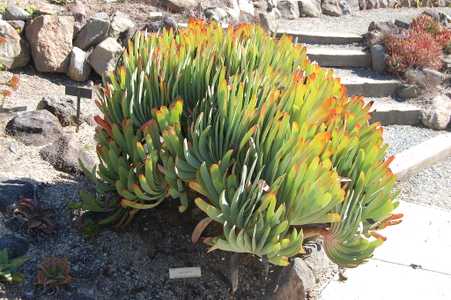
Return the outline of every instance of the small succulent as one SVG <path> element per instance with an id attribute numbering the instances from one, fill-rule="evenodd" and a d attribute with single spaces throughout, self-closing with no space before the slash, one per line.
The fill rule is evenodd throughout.
<path id="1" fill-rule="evenodd" d="M 27 198 L 22 198 L 18 200 L 15 206 L 14 213 L 15 216 L 25 221 L 26 226 L 28 231 L 34 233 L 39 233 L 50 234 L 55 231 L 55 226 L 53 222 L 52 223 L 53 211 L 50 209 L 42 209 L 39 205 L 35 200 Z"/>
<path id="2" fill-rule="evenodd" d="M 23 275 L 16 271 L 29 259 L 23 256 L 11 259 L 9 257 L 7 249 L 2 249 L 0 252 L 0 281 L 6 283 L 19 283 L 23 281 Z"/>
<path id="3" fill-rule="evenodd" d="M 36 285 L 40 285 L 44 287 L 57 288 L 61 286 L 69 284 L 72 280 L 72 278 L 69 273 L 70 273 L 70 266 L 69 262 L 67 258 L 51 257 L 44 258 L 39 267 L 36 279 Z"/>

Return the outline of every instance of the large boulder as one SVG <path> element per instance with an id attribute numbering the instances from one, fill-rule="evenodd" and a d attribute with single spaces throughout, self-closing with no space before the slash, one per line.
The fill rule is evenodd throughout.
<path id="1" fill-rule="evenodd" d="M 134 22 L 130 19 L 128 15 L 123 13 L 119 11 L 116 11 L 112 17 L 110 29 L 110 36 L 114 37 L 118 37 L 122 34 L 130 30 L 132 30 L 136 26 Z"/>
<path id="2" fill-rule="evenodd" d="M 28 64 L 30 57 L 29 49 L 28 44 L 26 40 L 22 39 L 19 33 L 8 23 L 6 21 L 0 20 L 0 37 L 3 38 L 4 43 L 0 43 L 0 64 L 4 65 L 6 68 L 10 69 L 22 67 Z"/>
<path id="3" fill-rule="evenodd" d="M 300 10 L 300 14 L 301 16 L 310 17 L 320 17 L 322 12 L 321 5 L 321 0 L 300 0 L 302 1 L 298 1 L 299 8 Z"/>
<path id="4" fill-rule="evenodd" d="M 323 14 L 331 16 L 335 16 L 337 17 L 342 15 L 343 13 L 338 0 L 322 0 L 322 1 L 321 5 Z"/>
<path id="5" fill-rule="evenodd" d="M 432 99 L 432 103 L 431 107 L 427 109 L 422 111 L 421 116 L 421 120 L 424 125 L 429 128 L 439 130 L 443 130 L 447 128 L 450 123 L 451 119 L 451 99 L 446 95 L 437 95 Z"/>
<path id="6" fill-rule="evenodd" d="M 91 67 L 87 61 L 88 55 L 86 52 L 77 47 L 74 47 L 70 55 L 70 61 L 67 72 L 68 77 L 75 81 L 81 81 L 79 82 L 85 81 L 88 79 L 91 72 Z"/>
<path id="7" fill-rule="evenodd" d="M 25 21 L 31 18 L 31 16 L 27 11 L 20 7 L 16 5 L 9 5 L 5 10 L 4 16 L 3 16 L 5 20 L 20 20 Z"/>
<path id="8" fill-rule="evenodd" d="M 294 19 L 300 17 L 299 5 L 298 5 L 297 1 L 287 0 L 279 0 L 277 4 L 277 9 L 278 9 L 280 13 L 282 18 L 289 19 Z"/>
<path id="9" fill-rule="evenodd" d="M 65 96 L 61 97 L 49 96 L 45 96 L 39 103 L 37 107 L 38 110 L 46 110 L 56 116 L 63 127 L 66 126 L 76 125 L 77 107 L 76 101 L 75 97 L 71 97 Z M 90 115 L 84 112 L 86 111 L 92 111 L 92 108 L 86 109 L 86 107 L 91 100 L 81 98 L 81 108 L 80 117 L 81 121 L 90 122 Z"/>
<path id="10" fill-rule="evenodd" d="M 20 113 L 7 123 L 6 128 L 6 133 L 12 136 L 27 145 L 41 146 L 52 142 L 58 139 L 62 134 L 62 128 L 57 117 L 53 115 L 47 110 L 40 110 L 36 111 L 29 111 Z"/>
<path id="11" fill-rule="evenodd" d="M 89 19 L 86 24 L 82 27 L 76 38 L 73 45 L 83 50 L 87 50 L 92 46 L 94 46 L 106 39 L 108 35 L 110 28 L 110 23 L 108 15 L 103 13 L 98 13 L 94 17 Z"/>
<path id="12" fill-rule="evenodd" d="M 179 13 L 184 11 L 187 10 L 195 8 L 200 2 L 199 0 L 161 0 L 160 2 L 163 7 L 173 12 Z"/>
<path id="13" fill-rule="evenodd" d="M 72 44 L 74 25 L 74 18 L 71 16 L 63 16 L 45 15 L 33 19 L 26 28 L 25 32 L 31 48 L 32 55 L 36 69 L 41 72 L 50 72 L 65 73 L 69 62 L 69 55 L 72 49 Z"/>
<path id="14" fill-rule="evenodd" d="M 71 174 L 80 174 L 83 172 L 79 162 L 80 160 L 87 169 L 91 170 L 96 165 L 95 152 L 90 153 L 82 149 L 80 142 L 72 136 L 65 134 L 57 140 L 41 149 L 40 151 L 40 155 L 42 159 L 48 162 L 57 170 Z"/>
<path id="15" fill-rule="evenodd" d="M 122 47 L 115 39 L 110 37 L 106 39 L 101 43 L 95 47 L 88 59 L 89 63 L 98 75 L 102 76 L 106 75 L 106 73 L 114 70 L 118 59 L 122 51 Z"/>
<path id="16" fill-rule="evenodd" d="M 292 264 L 282 270 L 279 279 L 278 287 L 271 299 L 276 300 L 302 300 L 306 299 L 306 291 L 314 286 L 315 282 L 315 278 L 312 271 L 303 259 L 299 258 L 295 258 Z"/>

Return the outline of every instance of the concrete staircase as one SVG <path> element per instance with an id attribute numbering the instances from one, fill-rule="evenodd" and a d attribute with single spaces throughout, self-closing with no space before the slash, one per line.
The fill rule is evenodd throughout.
<path id="1" fill-rule="evenodd" d="M 307 47 L 307 53 L 310 59 L 325 67 L 335 68 L 335 72 L 341 79 L 343 84 L 347 87 L 349 95 L 361 95 L 367 97 L 387 97 L 393 95 L 400 84 L 398 80 L 389 76 L 382 76 L 371 71 L 371 57 L 368 51 L 364 49 L 362 36 L 350 33 L 308 32 L 304 32 L 301 30 L 292 29 L 277 33 L 278 36 L 287 35 L 292 36 L 294 41 L 298 43 L 304 43 Z"/>

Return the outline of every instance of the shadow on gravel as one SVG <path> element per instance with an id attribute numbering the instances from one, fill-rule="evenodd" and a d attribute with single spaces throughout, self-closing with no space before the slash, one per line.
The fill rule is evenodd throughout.
<path id="1" fill-rule="evenodd" d="M 25 238 L 30 247 L 26 255 L 30 258 L 20 270 L 25 276 L 24 283 L 17 285 L 0 286 L 0 298 L 45 299 L 210 299 L 263 299 L 274 289 L 279 269 L 271 265 L 266 279 L 264 264 L 253 257 L 242 255 L 239 268 L 239 289 L 233 296 L 230 291 L 229 268 L 230 253 L 217 250 L 207 254 L 208 247 L 200 242 L 194 246 L 191 242 L 191 233 L 195 224 L 205 216 L 196 208 L 192 208 L 183 214 L 178 213 L 178 201 L 169 199 L 158 208 L 143 212 L 137 216 L 130 226 L 120 232 L 108 228 L 89 240 L 80 232 L 79 215 L 70 210 L 68 204 L 77 200 L 80 189 L 90 188 L 90 184 L 82 177 L 76 178 L 67 177 L 52 183 L 42 183 L 25 178 L 10 180 L 0 178 L 0 195 L 10 195 L 2 198 L 1 206 L 0 225 L 4 227 L 2 233 L 11 233 Z M 42 207 L 54 211 L 55 233 L 48 235 L 38 235 L 29 232 L 13 218 L 7 208 L 20 196 L 37 197 Z M 57 289 L 45 289 L 34 284 L 39 264 L 47 256 L 66 257 L 70 263 L 73 280 L 70 285 Z M 169 279 L 169 267 L 201 267 L 202 278 L 173 280 Z M 212 236 L 221 229 L 212 225 L 204 232 L 204 236 Z"/>

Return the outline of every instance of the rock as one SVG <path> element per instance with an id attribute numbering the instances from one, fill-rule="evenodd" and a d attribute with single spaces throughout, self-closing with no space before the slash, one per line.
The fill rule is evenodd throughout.
<path id="1" fill-rule="evenodd" d="M 168 9 L 173 12 L 178 13 L 180 13 L 186 10 L 192 9 L 196 7 L 199 3 L 201 1 L 197 0 L 161 0 L 160 3 L 164 8 Z"/>
<path id="2" fill-rule="evenodd" d="M 9 259 L 16 258 L 22 256 L 24 256 L 27 252 L 29 248 L 29 243 L 25 239 L 8 234 L 3 236 L 0 239 L 0 250 L 8 249 L 7 250 Z"/>
<path id="3" fill-rule="evenodd" d="M 90 154 L 80 148 L 80 142 L 70 135 L 64 135 L 51 144 L 46 146 L 40 150 L 40 155 L 42 159 L 48 162 L 57 170 L 71 174 L 82 174 L 83 172 L 79 164 L 79 160 L 81 160 L 84 166 L 90 170 L 92 170 L 95 164 L 95 161 Z"/>
<path id="4" fill-rule="evenodd" d="M 25 25 L 25 21 L 19 20 L 9 20 L 11 21 L 7 21 L 18 33 L 22 33 L 24 29 Z"/>
<path id="5" fill-rule="evenodd" d="M 18 6 L 14 5 L 11 5 L 7 7 L 3 16 L 4 20 L 20 20 L 25 21 L 30 19 L 31 17 L 31 15 L 26 11 Z"/>
<path id="6" fill-rule="evenodd" d="M 424 125 L 429 128 L 439 130 L 443 130 L 447 128 L 450 123 L 451 117 L 451 100 L 448 96 L 444 95 L 436 95 L 432 100 L 432 104 L 430 108 L 422 111 L 421 114 L 421 120 Z"/>
<path id="7" fill-rule="evenodd" d="M 19 68 L 27 65 L 30 59 L 30 56 L 28 44 L 25 39 L 22 39 L 19 33 L 9 24 L 6 21 L 0 20 L 0 36 L 6 40 L 2 43 L 0 43 L 0 63 L 9 69 Z"/>
<path id="8" fill-rule="evenodd" d="M 149 32 L 157 32 L 164 29 L 170 30 L 169 29 L 176 31 L 178 30 L 178 26 L 176 21 L 171 17 L 167 16 L 164 16 L 162 20 L 152 21 L 146 24 L 141 30 L 145 30 Z"/>
<path id="9" fill-rule="evenodd" d="M 240 10 L 241 13 L 243 13 L 247 14 L 251 16 L 254 16 L 255 14 L 255 10 L 253 5 L 250 0 L 238 0 L 238 6 Z"/>
<path id="10" fill-rule="evenodd" d="M 13 179 L 0 178 L 0 211 L 5 213 L 10 206 L 23 197 L 31 199 L 34 199 L 35 193 L 35 185 L 29 182 L 21 180 Z"/>
<path id="11" fill-rule="evenodd" d="M 395 20 L 394 24 L 400 28 L 405 29 L 409 29 L 409 25 L 410 27 L 409 23 L 403 21 L 396 19 L 398 20 Z"/>
<path id="12" fill-rule="evenodd" d="M 387 55 L 385 52 L 385 47 L 379 44 L 377 44 L 370 47 L 371 58 L 372 68 L 376 72 L 381 74 L 385 72 L 386 62 L 385 64 Z"/>
<path id="13" fill-rule="evenodd" d="M 87 50 L 89 48 L 98 44 L 107 38 L 110 28 L 110 22 L 108 16 L 103 14 L 98 14 L 94 17 L 89 19 L 85 25 L 81 29 L 76 38 L 73 45 L 83 50 Z"/>
<path id="14" fill-rule="evenodd" d="M 36 69 L 41 72 L 50 72 L 65 73 L 69 62 L 69 55 L 72 49 L 72 44 L 74 25 L 74 18 L 71 16 L 62 16 L 44 15 L 34 19 L 26 26 L 26 36 L 30 44 L 33 59 Z"/>
<path id="15" fill-rule="evenodd" d="M 303 259 L 306 264 L 313 273 L 316 279 L 319 280 L 318 276 L 322 273 L 326 272 L 330 267 L 331 262 L 330 261 L 327 256 L 322 245 L 323 244 L 317 244 L 317 245 L 313 247 L 309 247 L 310 253 L 305 257 L 303 257 Z"/>
<path id="16" fill-rule="evenodd" d="M 341 16 L 343 13 L 338 2 L 338 0 L 322 0 L 321 6 L 322 8 L 322 13 L 326 15 L 333 16 Z"/>
<path id="17" fill-rule="evenodd" d="M 136 26 L 134 22 L 130 19 L 128 15 L 123 13 L 119 11 L 116 11 L 112 17 L 112 19 L 110 29 L 110 36 L 114 37 L 118 37 L 123 33 L 134 28 Z"/>
<path id="18" fill-rule="evenodd" d="M 294 19 L 300 17 L 299 5 L 296 1 L 284 0 L 280 0 L 277 4 L 277 8 L 281 14 L 281 17 L 287 19 Z"/>
<path id="19" fill-rule="evenodd" d="M 95 47 L 95 48 L 89 57 L 88 60 L 93 69 L 101 76 L 107 75 L 106 73 L 114 70 L 118 58 L 122 51 L 122 46 L 113 38 L 107 38 L 107 39 Z"/>
<path id="20" fill-rule="evenodd" d="M 383 44 L 384 42 L 385 35 L 383 32 L 379 31 L 369 31 L 365 36 L 367 45 L 370 46 L 378 44 Z"/>
<path id="21" fill-rule="evenodd" d="M 283 269 L 279 281 L 279 285 L 277 289 L 270 299 L 279 300 L 302 300 L 306 299 L 305 294 L 306 290 L 310 289 L 314 286 L 315 282 L 315 278 L 313 272 L 305 262 L 300 258 L 295 258 L 293 262 L 290 266 Z"/>
<path id="22" fill-rule="evenodd" d="M 68 77 L 75 81 L 85 81 L 88 79 L 91 72 L 91 67 L 87 61 L 88 55 L 86 52 L 75 46 L 72 50 L 70 57 L 70 61 L 67 73 Z"/>
<path id="23" fill-rule="evenodd" d="M 400 99 L 404 100 L 412 98 L 415 98 L 419 96 L 421 92 L 421 90 L 417 85 L 413 84 L 403 84 L 397 89 L 396 94 Z"/>
<path id="24" fill-rule="evenodd" d="M 321 5 L 321 1 L 319 0 L 300 0 L 302 1 L 298 1 L 299 8 L 301 17 L 302 16 L 309 17 L 320 17 L 322 12 Z"/>
<path id="25" fill-rule="evenodd" d="M 351 13 L 351 8 L 347 0 L 340 0 L 339 3 L 340 8 L 341 8 L 343 16 L 344 15 L 350 15 Z"/>
<path id="26" fill-rule="evenodd" d="M 228 19 L 228 15 L 226 11 L 222 8 L 218 7 L 209 7 L 204 10 L 205 17 L 209 20 L 215 21 L 219 23 L 227 23 Z"/>
<path id="27" fill-rule="evenodd" d="M 398 34 L 400 31 L 399 27 L 394 24 L 394 23 L 390 21 L 380 22 L 373 22 L 375 21 L 371 22 L 368 28 L 368 30 L 369 32 L 374 31 L 378 31 L 384 34 L 384 35 L 389 34 Z"/>
<path id="28" fill-rule="evenodd" d="M 84 22 L 87 16 L 87 11 L 85 3 L 79 0 L 75 0 L 73 4 L 69 6 L 68 11 L 73 15 L 76 22 Z"/>
<path id="29" fill-rule="evenodd" d="M 407 81 L 412 84 L 415 84 L 423 88 L 434 88 L 441 84 L 445 79 L 445 75 L 438 71 L 426 68 L 422 70 L 416 69 L 410 69 L 406 71 L 404 75 Z"/>
<path id="30" fill-rule="evenodd" d="M 76 106 L 76 102 L 75 98 L 66 96 L 60 97 L 49 96 L 45 96 L 39 103 L 37 107 L 38 110 L 46 110 L 53 114 L 53 115 L 57 117 L 60 123 L 63 127 L 66 126 L 76 125 L 76 113 L 77 111 Z M 89 121 L 89 115 L 84 113 L 85 101 L 90 101 L 83 98 L 81 101 L 81 106 L 82 110 L 81 113 L 80 118 L 83 122 L 83 119 L 87 124 Z"/>
<path id="31" fill-rule="evenodd" d="M 436 70 L 428 68 L 425 68 L 422 70 L 426 77 L 426 81 L 430 84 L 428 85 L 436 86 L 440 85 L 446 78 L 446 75 Z"/>
<path id="32" fill-rule="evenodd" d="M 41 146 L 50 143 L 59 138 L 62 134 L 62 128 L 57 117 L 56 117 L 46 110 L 40 110 L 36 111 L 29 111 L 20 113 L 7 123 L 6 129 L 6 133 L 12 136 L 27 145 Z"/>

